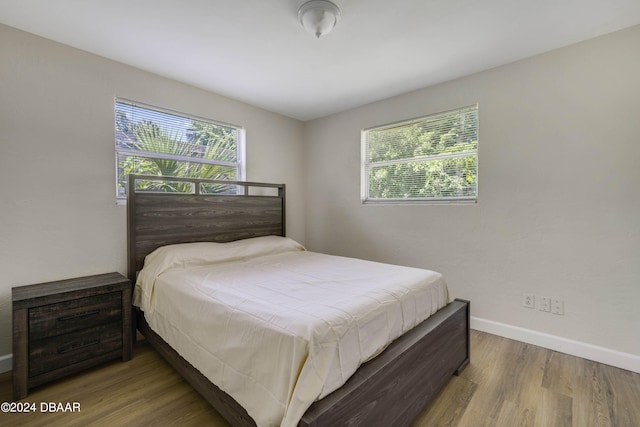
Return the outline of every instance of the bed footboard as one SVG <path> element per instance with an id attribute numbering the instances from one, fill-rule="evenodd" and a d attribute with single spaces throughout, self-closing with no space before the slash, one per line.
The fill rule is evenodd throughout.
<path id="1" fill-rule="evenodd" d="M 453 374 L 459 374 L 470 361 L 469 328 L 470 302 L 462 300 L 456 300 L 398 339 L 384 352 L 364 365 L 338 390 L 313 404 L 300 421 L 299 426 L 308 427 L 351 425 L 355 426 L 408 426 L 448 381 Z"/>

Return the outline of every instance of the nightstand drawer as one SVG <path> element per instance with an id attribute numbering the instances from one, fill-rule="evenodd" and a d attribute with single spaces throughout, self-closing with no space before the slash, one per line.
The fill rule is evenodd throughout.
<path id="1" fill-rule="evenodd" d="M 122 325 L 120 321 L 81 330 L 67 334 L 32 342 L 29 351 L 29 378 L 70 365 L 114 351 L 122 350 Z"/>
<path id="2" fill-rule="evenodd" d="M 121 291 L 104 294 L 37 307 L 29 309 L 29 333 L 32 341 L 64 334 L 119 320 L 122 315 Z"/>

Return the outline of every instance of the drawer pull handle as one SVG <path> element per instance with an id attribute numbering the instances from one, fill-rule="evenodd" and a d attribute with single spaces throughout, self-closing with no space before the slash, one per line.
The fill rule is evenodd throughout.
<path id="1" fill-rule="evenodd" d="M 100 310 L 94 310 L 90 311 L 67 316 L 63 316 L 58 318 L 58 321 L 65 321 L 70 320 L 77 319 L 94 315 L 99 314 Z"/>
<path id="2" fill-rule="evenodd" d="M 72 351 L 91 346 L 96 345 L 100 343 L 100 339 L 95 339 L 90 341 L 89 341 L 78 344 L 72 344 L 66 347 L 62 347 L 58 348 L 58 354 L 64 354 L 69 352 Z"/>

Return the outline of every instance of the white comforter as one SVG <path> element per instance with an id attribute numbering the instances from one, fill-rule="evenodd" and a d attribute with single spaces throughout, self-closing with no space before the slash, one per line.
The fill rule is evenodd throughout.
<path id="1" fill-rule="evenodd" d="M 432 271 L 384 264 L 309 252 L 293 240 L 279 237 L 265 237 L 223 244 L 197 243 L 163 247 L 149 255 L 138 278 L 134 294 L 134 303 L 141 307 L 151 328 L 197 369 L 244 407 L 259 426 L 295 426 L 310 405 L 343 385 L 361 364 L 381 351 L 392 341 L 421 322 L 448 302 L 446 285 L 441 275 Z"/>

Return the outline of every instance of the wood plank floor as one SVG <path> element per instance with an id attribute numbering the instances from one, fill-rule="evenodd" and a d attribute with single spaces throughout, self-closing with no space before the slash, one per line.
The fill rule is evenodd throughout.
<path id="1" fill-rule="evenodd" d="M 640 427 L 640 374 L 634 373 L 477 331 L 471 331 L 472 361 L 460 377 L 454 377 L 416 421 L 413 427 L 450 426 L 466 427 L 561 426 L 589 427 L 594 426 Z M 80 412 L 70 413 L 0 414 L 0 425 L 15 426 L 203 426 L 224 427 L 229 425 L 142 340 L 134 347 L 134 359 L 128 363 L 114 362 L 33 390 L 23 402 L 35 402 L 39 411 L 42 402 L 80 402 Z M 0 402 L 11 401 L 11 373 L 0 374 Z"/>

